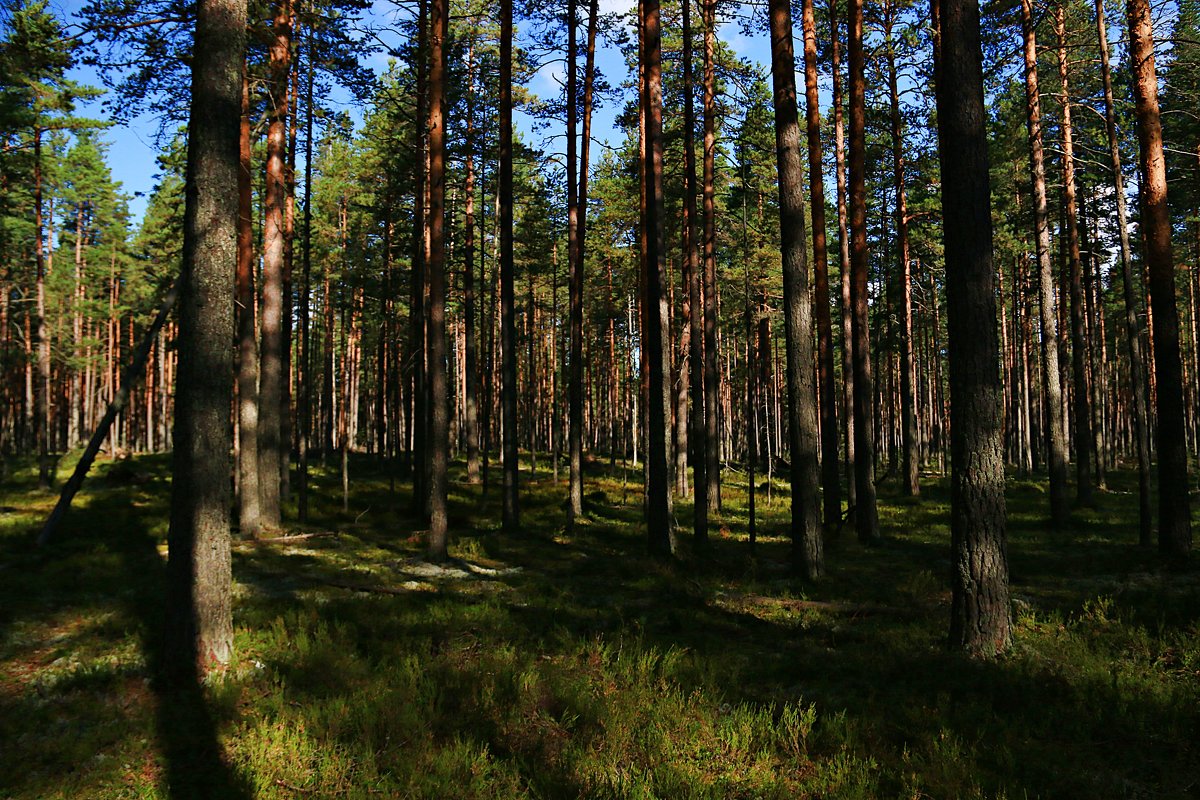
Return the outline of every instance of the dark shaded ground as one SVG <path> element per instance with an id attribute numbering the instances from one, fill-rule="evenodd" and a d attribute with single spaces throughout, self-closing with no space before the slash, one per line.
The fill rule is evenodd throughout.
<path id="1" fill-rule="evenodd" d="M 43 554 L 30 544 L 38 517 L 53 504 L 17 470 L 0 500 L 9 510 L 0 521 L 0 797 L 1048 797 L 1193 797 L 1199 795 L 1200 584 L 1195 571 L 1169 572 L 1136 544 L 1134 476 L 1118 473 L 1096 509 L 1077 512 L 1072 530 L 1052 534 L 1043 527 L 1044 486 L 1015 480 L 1010 488 L 1010 556 L 1018 618 L 1016 647 L 995 662 L 972 662 L 946 650 L 949 555 L 946 486 L 927 482 L 920 503 L 906 503 L 882 486 L 883 546 L 862 549 L 849 531 L 828 541 L 829 578 L 813 588 L 790 579 L 783 531 L 787 493 L 778 485 L 771 505 L 760 495 L 760 547 L 752 558 L 745 540 L 744 485 L 730 471 L 711 551 L 697 559 L 683 529 L 680 562 L 666 566 L 643 556 L 639 473 L 590 465 L 586 524 L 569 537 L 562 532 L 564 489 L 541 471 L 525 493 L 523 536 L 498 536 L 499 494 L 456 483 L 452 500 L 455 564 L 438 569 L 421 561 L 421 531 L 407 515 L 407 488 L 366 457 L 353 461 L 349 512 L 342 512 L 339 475 L 317 475 L 313 530 L 339 535 L 234 548 L 238 662 L 199 692 L 172 694 L 158 680 L 167 488 L 165 459 L 145 458 L 90 483 L 57 543 Z M 678 520 L 690 520 L 690 505 L 677 505 Z"/>

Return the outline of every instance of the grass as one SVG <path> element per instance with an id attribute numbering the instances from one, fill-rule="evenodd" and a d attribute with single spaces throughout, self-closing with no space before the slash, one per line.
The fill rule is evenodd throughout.
<path id="1" fill-rule="evenodd" d="M 440 571 L 421 561 L 422 530 L 409 515 L 409 490 L 365 456 L 355 460 L 349 509 L 342 511 L 340 478 L 333 468 L 315 474 L 312 531 L 338 534 L 288 542 L 234 545 L 236 663 L 190 696 L 169 692 L 158 680 L 169 469 L 164 456 L 98 467 L 52 546 L 40 552 L 31 541 L 55 496 L 37 491 L 30 464 L 9 465 L 0 500 L 0 798 L 303 798 L 308 797 L 587 798 L 1187 798 L 1200 792 L 1200 581 L 1195 570 L 1169 571 L 1137 545 L 1133 476 L 1117 473 L 1095 509 L 1078 511 L 1068 532 L 1044 529 L 1044 485 L 1013 479 L 1010 489 L 1010 557 L 1017 618 L 1015 647 L 995 661 L 968 660 L 945 648 L 949 595 L 948 491 L 944 481 L 927 477 L 920 503 L 905 501 L 883 484 L 880 511 L 885 543 L 863 549 L 848 531 L 827 541 L 828 578 L 814 587 L 791 579 L 787 568 L 786 491 L 777 483 L 772 504 L 760 496 L 760 542 L 753 556 L 746 541 L 744 477 L 729 471 L 710 553 L 697 558 L 683 529 L 679 563 L 662 565 L 644 555 L 638 474 L 589 465 L 586 520 L 571 533 L 563 531 L 565 489 L 543 470 L 526 482 L 521 537 L 499 536 L 499 496 L 457 480 L 452 486 L 453 565 Z M 690 520 L 690 504 L 678 502 L 677 519 Z"/>

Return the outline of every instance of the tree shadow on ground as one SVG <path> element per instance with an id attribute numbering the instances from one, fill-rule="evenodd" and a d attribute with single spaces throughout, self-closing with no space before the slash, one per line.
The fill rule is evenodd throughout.
<path id="1" fill-rule="evenodd" d="M 71 722 L 76 736 L 83 730 L 86 744 L 96 749 L 121 745 L 118 736 L 151 721 L 158 745 L 157 752 L 147 751 L 143 765 L 126 764 L 126 769 L 138 769 L 143 778 L 154 775 L 166 795 L 176 800 L 207 798 L 251 798 L 250 790 L 225 758 L 218 737 L 218 722 L 204 688 L 193 672 L 168 681 L 165 670 L 172 655 L 164 650 L 165 561 L 148 524 L 164 517 L 169 482 L 160 476 L 138 487 L 112 481 L 102 467 L 47 549 L 32 546 L 32 534 L 5 537 L 6 557 L 15 567 L 4 589 L 7 622 L 31 627 L 59 620 L 98 620 L 90 631 L 86 626 L 73 641 L 59 636 L 51 640 L 66 663 L 67 679 L 55 684 L 25 685 L 23 694 L 5 697 L 0 716 L 29 723 L 52 710 L 80 715 Z M 105 753 L 88 752 L 80 764 L 65 755 L 80 745 L 62 739 L 43 744 L 49 751 L 38 756 L 48 769 L 17 776 L 7 789 L 41 797 L 79 778 L 75 769 L 95 766 Z M 88 664 L 75 664 L 77 651 L 112 643 L 132 631 L 141 656 L 113 656 Z M 53 765 L 72 764 L 70 773 L 54 774 Z"/>

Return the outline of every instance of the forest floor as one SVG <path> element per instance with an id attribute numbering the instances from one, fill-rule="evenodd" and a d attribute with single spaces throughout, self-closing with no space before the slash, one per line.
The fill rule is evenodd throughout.
<path id="1" fill-rule="evenodd" d="M 499 536 L 499 491 L 453 482 L 451 564 L 437 568 L 422 560 L 422 533 L 409 513 L 409 490 L 365 456 L 354 459 L 347 511 L 333 464 L 315 475 L 312 522 L 306 538 L 234 545 L 236 662 L 196 693 L 169 692 L 155 677 L 160 661 L 169 470 L 166 456 L 100 464 L 52 545 L 39 551 L 31 541 L 56 496 L 36 490 L 30 465 L 10 465 L 0 486 L 0 798 L 520 798 L 1187 798 L 1200 792 L 1200 570 L 1166 571 L 1155 553 L 1138 548 L 1132 475 L 1115 474 L 1094 509 L 1076 511 L 1071 530 L 1053 534 L 1044 527 L 1044 486 L 1014 479 L 1009 485 L 1010 557 L 1016 612 L 1015 646 L 998 660 L 972 661 L 948 650 L 948 490 L 945 480 L 927 477 L 920 502 L 904 501 L 886 480 L 881 491 L 882 545 L 863 548 L 849 529 L 827 539 L 828 578 L 811 587 L 789 576 L 784 484 L 759 497 L 761 538 L 753 556 L 746 540 L 745 477 L 729 470 L 708 556 L 691 553 L 689 503 L 679 503 L 681 559 L 669 565 L 645 557 L 638 474 L 597 461 L 589 465 L 585 521 L 571 534 L 563 531 L 565 487 L 542 470 L 526 484 L 521 537 Z"/>

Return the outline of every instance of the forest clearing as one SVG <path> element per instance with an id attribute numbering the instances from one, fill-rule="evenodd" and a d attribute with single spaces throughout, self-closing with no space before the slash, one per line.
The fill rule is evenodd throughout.
<path id="1" fill-rule="evenodd" d="M 733 476 L 710 554 L 667 565 L 644 554 L 638 473 L 597 469 L 584 523 L 568 536 L 561 528 L 564 482 L 527 474 L 526 526 L 520 536 L 502 537 L 495 522 L 499 497 L 466 484 L 461 462 L 451 474 L 452 561 L 440 572 L 424 559 L 421 527 L 406 513 L 406 491 L 390 492 L 385 470 L 356 458 L 351 510 L 343 512 L 336 471 L 314 474 L 314 502 L 310 539 L 234 544 L 235 662 L 204 685 L 205 701 L 164 687 L 152 677 L 161 649 L 166 484 L 161 457 L 103 465 L 51 551 L 33 549 L 27 534 L 49 508 L 27 466 L 4 493 L 0 730 L 2 795 L 15 798 L 144 797 L 568 797 L 759 798 L 1191 797 L 1200 765 L 1194 734 L 1200 715 L 1200 579 L 1162 569 L 1155 555 L 1136 547 L 1135 476 L 1118 472 L 1095 510 L 1076 513 L 1068 530 L 1051 533 L 1038 513 L 1045 485 L 1014 480 L 1008 493 L 1016 646 L 999 659 L 982 663 L 947 651 L 949 543 L 946 484 L 932 483 L 919 505 L 905 500 L 888 481 L 881 485 L 882 545 L 861 547 L 850 530 L 827 539 L 830 575 L 815 587 L 789 576 L 785 491 L 760 505 L 760 539 L 753 553 L 746 538 L 745 483 Z"/>

